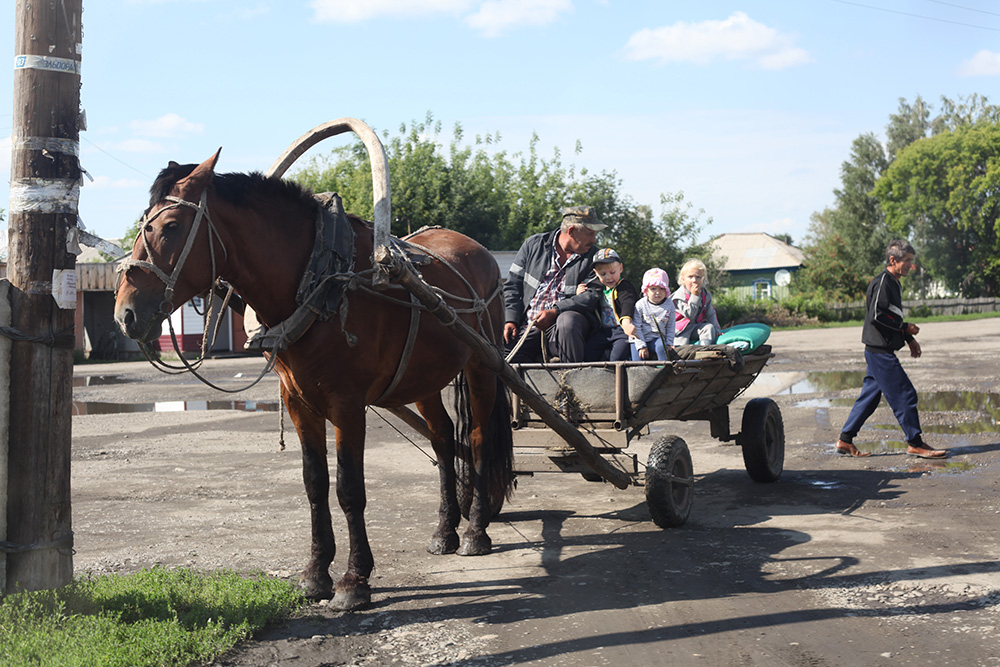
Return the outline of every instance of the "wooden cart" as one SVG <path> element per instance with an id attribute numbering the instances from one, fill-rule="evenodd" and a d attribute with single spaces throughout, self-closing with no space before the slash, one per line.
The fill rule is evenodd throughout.
<path id="1" fill-rule="evenodd" d="M 676 435 L 656 435 L 644 466 L 629 446 L 638 438 L 651 439 L 649 426 L 652 422 L 701 420 L 709 422 L 712 437 L 740 445 L 747 473 L 757 482 L 775 482 L 783 472 L 784 438 L 782 418 L 776 402 L 767 398 L 751 399 L 744 408 L 739 432 L 732 432 L 728 405 L 754 381 L 773 354 L 766 344 L 743 358 L 743 367 L 735 370 L 727 358 L 706 358 L 687 361 L 562 364 L 523 364 L 513 366 L 525 383 L 585 436 L 595 451 L 631 478 L 633 484 L 645 486 L 648 508 L 655 523 L 662 527 L 682 525 L 690 514 L 693 492 L 693 469 L 688 445 Z M 513 405 L 515 436 L 515 463 L 518 473 L 561 472 L 579 473 L 592 482 L 603 478 L 571 447 L 515 396 Z"/>

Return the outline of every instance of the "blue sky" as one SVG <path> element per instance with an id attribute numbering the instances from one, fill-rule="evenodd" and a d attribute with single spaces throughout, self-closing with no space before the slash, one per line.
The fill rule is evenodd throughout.
<path id="1" fill-rule="evenodd" d="M 866 131 L 881 135 L 900 99 L 921 96 L 937 110 L 942 95 L 954 100 L 978 92 L 1000 103 L 1000 5 L 986 0 L 837 0 L 677 2 L 670 0 L 84 0 L 81 97 L 89 128 L 81 134 L 81 164 L 95 178 L 80 191 L 80 216 L 90 232 L 117 238 L 142 213 L 153 177 L 169 161 L 200 162 L 222 146 L 219 171 L 265 170 L 295 138 L 317 125 L 341 116 L 358 116 L 381 133 L 433 113 L 447 142 L 457 121 L 468 136 L 498 132 L 507 151 L 525 150 L 534 131 L 544 156 L 558 146 L 566 164 L 619 174 L 625 194 L 659 212 L 659 194 L 678 192 L 715 221 L 703 230 L 703 238 L 726 232 L 755 231 L 791 234 L 797 243 L 805 236 L 811 214 L 831 204 L 852 140 Z M 0 207 L 8 208 L 11 96 L 0 117 Z M 14 10 L 9 6 L 0 28 L 7 53 L 14 55 Z M 13 91 L 13 68 L 0 73 L 0 90 Z M 346 139 L 329 139 L 309 153 L 325 153 Z M 584 152 L 572 154 L 578 140 Z"/>

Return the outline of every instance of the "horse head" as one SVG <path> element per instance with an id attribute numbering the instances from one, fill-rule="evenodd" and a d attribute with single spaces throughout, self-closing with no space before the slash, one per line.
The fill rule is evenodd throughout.
<path id="1" fill-rule="evenodd" d="M 142 217 L 131 255 L 120 262 L 115 311 L 115 320 L 123 332 L 131 338 L 142 341 L 154 339 L 159 336 L 161 324 L 173 311 L 191 298 L 209 289 L 219 272 L 217 246 L 225 253 L 208 212 L 208 203 L 212 188 L 215 165 L 221 152 L 220 148 L 212 157 L 200 164 L 183 166 L 173 162 L 161 172 L 151 189 L 150 205 Z"/>

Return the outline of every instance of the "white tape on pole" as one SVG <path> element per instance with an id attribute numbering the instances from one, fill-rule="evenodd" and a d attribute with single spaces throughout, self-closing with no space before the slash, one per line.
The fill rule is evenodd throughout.
<path id="1" fill-rule="evenodd" d="M 9 193 L 9 211 L 11 215 L 23 213 L 66 213 L 77 214 L 78 208 L 80 188 L 79 181 L 66 179 L 48 179 L 24 178 L 11 182 Z"/>

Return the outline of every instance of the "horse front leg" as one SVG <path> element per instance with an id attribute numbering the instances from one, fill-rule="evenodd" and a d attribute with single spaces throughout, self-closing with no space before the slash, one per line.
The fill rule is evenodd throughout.
<path id="1" fill-rule="evenodd" d="M 347 569 L 343 577 L 336 585 L 331 606 L 343 610 L 359 609 L 371 603 L 371 592 L 369 578 L 374 566 L 374 562 L 367 535 L 364 517 L 366 498 L 364 474 L 365 414 L 363 406 L 345 415 L 337 415 L 334 420 L 337 449 L 337 497 L 346 518 L 349 537 L 349 551 Z"/>
<path id="2" fill-rule="evenodd" d="M 455 553 L 460 545 L 457 530 L 461 515 L 457 499 L 456 486 L 454 425 L 443 404 L 440 393 L 433 397 L 416 403 L 418 409 L 425 420 L 434 438 L 431 443 L 437 457 L 440 485 L 439 522 L 427 549 L 429 553 L 439 555 Z"/>
<path id="3" fill-rule="evenodd" d="M 325 418 L 311 410 L 302 400 L 282 392 L 290 416 L 295 426 L 301 443 L 304 485 L 310 506 L 311 530 L 311 557 L 300 579 L 300 586 L 305 597 L 316 600 L 330 598 L 333 593 L 333 583 L 328 569 L 335 556 L 336 549 L 329 504 L 330 486 L 327 452 Z"/>

